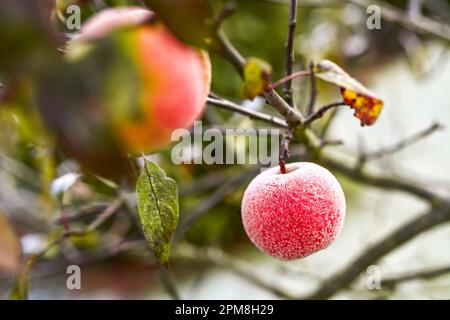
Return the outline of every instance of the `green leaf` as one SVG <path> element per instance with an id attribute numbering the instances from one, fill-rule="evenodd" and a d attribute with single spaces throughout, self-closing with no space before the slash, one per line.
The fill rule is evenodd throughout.
<path id="1" fill-rule="evenodd" d="M 155 164 L 145 159 L 145 165 L 138 179 L 136 188 L 138 212 L 143 226 L 143 230 L 148 243 L 154 254 L 163 265 L 167 265 L 170 253 L 170 244 L 171 238 L 178 224 L 179 211 L 177 183 L 171 178 L 166 176 L 165 172 Z"/>
<path id="2" fill-rule="evenodd" d="M 241 94 L 244 98 L 253 100 L 256 96 L 261 95 L 268 86 L 270 82 L 271 68 L 270 64 L 261 59 L 257 58 L 248 58 L 243 72 L 244 80 L 241 90 Z"/>
<path id="3" fill-rule="evenodd" d="M 28 274 L 25 270 L 24 272 L 20 273 L 16 278 L 10 295 L 10 300 L 27 300 L 28 298 Z"/>
<path id="4" fill-rule="evenodd" d="M 30 256 L 26 261 L 25 265 L 20 272 L 16 275 L 12 289 L 9 298 L 11 300 L 28 300 L 28 289 L 29 285 L 28 278 L 28 273 L 30 269 L 35 262 L 38 256 Z"/>

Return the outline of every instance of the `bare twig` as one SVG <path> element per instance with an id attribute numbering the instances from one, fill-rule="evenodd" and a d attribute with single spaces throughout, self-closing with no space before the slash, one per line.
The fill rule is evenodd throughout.
<path id="1" fill-rule="evenodd" d="M 316 79 L 314 71 L 314 66 L 315 66 L 313 61 L 311 61 L 309 65 L 310 79 L 310 98 L 307 109 L 307 116 L 309 116 L 313 113 L 317 95 L 317 90 Z"/>
<path id="2" fill-rule="evenodd" d="M 416 218 L 403 225 L 380 241 L 366 249 L 362 254 L 348 264 L 344 270 L 335 274 L 325 281 L 317 291 L 310 295 L 305 297 L 307 299 L 328 299 L 340 290 L 349 286 L 358 276 L 362 272 L 370 265 L 377 261 L 385 255 L 413 238 L 419 234 L 432 228 L 442 223 L 450 221 L 450 203 L 446 202 L 444 205 L 432 209 L 427 213 Z"/>
<path id="3" fill-rule="evenodd" d="M 325 139 L 333 121 L 335 118 L 337 114 L 338 109 L 336 108 L 334 109 L 333 109 L 329 112 L 329 116 L 325 119 L 319 135 L 321 139 Z"/>
<path id="4" fill-rule="evenodd" d="M 417 16 L 412 17 L 406 12 L 404 12 L 386 2 L 370 0 L 350 0 L 346 1 L 338 0 L 335 1 L 306 1 L 302 1 L 299 5 L 319 7 L 329 7 L 343 5 L 349 2 L 360 7 L 365 11 L 369 5 L 377 5 L 381 10 L 381 18 L 392 23 L 398 23 L 404 27 L 418 33 L 428 34 L 446 41 L 450 41 L 450 26 L 447 24 L 439 22 L 423 16 L 415 17 Z M 265 0 L 272 2 L 288 5 L 290 0 Z"/>
<path id="5" fill-rule="evenodd" d="M 124 202 L 124 198 L 121 196 L 119 196 L 99 215 L 96 218 L 96 219 L 89 224 L 86 229 L 86 232 L 90 232 L 95 230 L 117 211 L 122 205 Z"/>
<path id="6" fill-rule="evenodd" d="M 417 142 L 422 139 L 427 137 L 436 131 L 444 128 L 444 126 L 438 123 L 433 123 L 432 125 L 425 129 L 389 147 L 373 152 L 369 153 L 365 153 L 360 156 L 363 161 L 375 160 L 383 157 L 389 155 L 393 154 L 400 151 L 409 146 Z"/>
<path id="7" fill-rule="evenodd" d="M 336 146 L 344 144 L 342 140 L 324 140 L 322 139 L 321 141 L 320 148 L 323 148 L 329 146 Z"/>
<path id="8" fill-rule="evenodd" d="M 281 139 L 280 150 L 279 161 L 280 171 L 283 175 L 287 173 L 286 166 L 286 162 L 290 155 L 290 149 L 289 151 L 290 142 L 292 141 L 293 137 L 293 133 L 291 129 L 289 129 L 280 137 Z"/>
<path id="9" fill-rule="evenodd" d="M 414 182 L 400 177 L 381 176 L 377 176 L 361 170 L 358 166 L 354 167 L 348 165 L 334 159 L 332 156 L 322 155 L 318 160 L 321 164 L 339 172 L 340 173 L 356 181 L 369 185 L 385 189 L 397 190 L 408 193 L 430 202 L 438 202 L 442 199 L 431 191 L 418 185 Z M 322 146 L 322 139 L 318 138 L 311 130 L 307 130 L 312 147 L 310 147 L 320 149 Z M 289 107 L 290 111 L 294 109 Z"/>
<path id="10" fill-rule="evenodd" d="M 310 74 L 310 71 L 302 70 L 300 70 L 285 76 L 282 78 L 270 84 L 270 88 L 275 89 L 281 85 L 296 78 L 307 76 L 311 75 Z"/>
<path id="11" fill-rule="evenodd" d="M 293 73 L 294 61 L 295 57 L 294 50 L 294 42 L 296 29 L 297 17 L 297 0 L 290 0 L 290 7 L 288 25 L 288 34 L 285 46 L 285 76 L 289 76 Z M 288 80 L 285 84 L 283 89 L 284 97 L 286 101 L 290 106 L 294 107 L 293 92 L 293 84 L 292 80 Z"/>
<path id="12" fill-rule="evenodd" d="M 425 279 L 430 279 L 434 278 L 450 273 L 450 266 L 441 267 L 432 269 L 421 270 L 407 273 L 399 275 L 389 277 L 381 281 L 381 287 L 388 287 L 392 288 L 401 283 L 414 280 Z"/>
<path id="13" fill-rule="evenodd" d="M 264 121 L 279 127 L 287 128 L 287 122 L 283 119 L 261 112 L 242 107 L 241 105 L 237 104 L 225 99 L 208 97 L 207 99 L 207 103 L 228 110 L 245 115 L 253 119 Z"/>
<path id="14" fill-rule="evenodd" d="M 402 11 L 387 3 L 379 1 L 355 0 L 349 0 L 349 2 L 359 6 L 365 10 L 370 5 L 376 5 L 380 7 L 381 11 L 381 16 L 384 20 L 400 24 L 406 28 L 419 33 L 424 33 L 432 35 L 446 41 L 450 41 L 450 26 L 446 24 L 438 22 L 423 16 L 412 16 Z"/>
<path id="15" fill-rule="evenodd" d="M 300 112 L 296 109 L 292 108 L 286 101 L 282 99 L 274 89 L 270 88 L 264 92 L 264 96 L 270 105 L 272 105 L 286 120 L 288 124 L 291 128 L 297 127 L 303 123 L 304 119 Z"/>
<path id="16" fill-rule="evenodd" d="M 166 291 L 172 299 L 176 300 L 180 300 L 181 298 L 176 285 L 173 278 L 168 269 L 164 267 L 160 264 L 157 264 L 160 274 L 160 278 L 163 285 Z"/>
<path id="17" fill-rule="evenodd" d="M 42 250 L 36 254 L 31 255 L 28 260 L 27 267 L 27 271 L 33 266 L 35 262 L 41 258 L 51 249 L 55 246 L 61 244 L 65 240 L 73 236 L 82 236 L 89 232 L 91 232 L 95 230 L 106 221 L 108 217 L 115 213 L 121 206 L 124 202 L 124 197 L 120 196 L 112 202 L 105 210 L 104 212 L 98 215 L 96 219 L 85 228 L 78 230 L 73 229 L 71 230 L 64 230 L 61 235 L 51 242 Z"/>
<path id="18" fill-rule="evenodd" d="M 384 176 L 377 176 L 365 171 L 360 170 L 358 167 L 353 167 L 338 161 L 330 156 L 322 155 L 319 160 L 321 164 L 358 182 L 388 190 L 396 190 L 408 193 L 431 203 L 439 203 L 443 201 L 441 197 L 429 190 L 420 186 L 414 182 L 400 177 Z"/>
<path id="19" fill-rule="evenodd" d="M 213 20 L 212 25 L 217 29 L 219 29 L 222 23 L 234 13 L 236 9 L 236 3 L 233 1 L 227 1 L 224 6 L 222 10 L 219 13 Z"/>
<path id="20" fill-rule="evenodd" d="M 248 170 L 241 174 L 236 177 L 232 178 L 225 183 L 200 204 L 187 218 L 180 222 L 179 226 L 175 233 L 174 238 L 175 241 L 180 239 L 194 223 L 213 207 L 223 200 L 227 195 L 236 190 L 237 186 L 238 187 L 247 181 L 252 177 L 258 173 L 257 168 L 252 170 Z"/>
<path id="21" fill-rule="evenodd" d="M 293 127 L 297 126 L 303 122 L 303 117 L 299 111 L 293 108 L 281 97 L 278 94 L 273 88 L 269 87 L 264 93 L 264 96 L 271 106 L 272 105 L 275 109 L 277 109 L 280 114 L 284 116 L 289 126 Z M 217 34 L 216 40 L 218 47 L 218 52 L 224 56 L 224 58 L 232 64 L 242 77 L 244 67 L 246 62 L 245 58 L 239 53 L 229 41 L 227 37 L 219 30 Z"/>
<path id="22" fill-rule="evenodd" d="M 315 112 L 309 115 L 305 120 L 303 124 L 306 125 L 307 125 L 320 118 L 329 110 L 340 106 L 343 106 L 348 105 L 344 102 L 334 102 L 336 103 L 331 103 L 323 106 L 318 110 Z"/>
<path id="23" fill-rule="evenodd" d="M 171 257 L 179 259 L 189 260 L 200 264 L 207 263 L 226 269 L 242 277 L 246 280 L 270 292 L 279 297 L 290 299 L 294 298 L 293 295 L 272 284 L 266 277 L 260 276 L 256 273 L 252 265 L 243 260 L 234 257 L 226 253 L 219 249 L 213 248 L 198 248 L 192 245 L 184 243 L 175 247 Z"/>
<path id="24" fill-rule="evenodd" d="M 246 62 L 245 58 L 238 52 L 230 42 L 224 33 L 218 29 L 216 39 L 216 47 L 217 45 L 216 51 L 234 67 L 238 73 L 242 76 L 244 67 Z"/>

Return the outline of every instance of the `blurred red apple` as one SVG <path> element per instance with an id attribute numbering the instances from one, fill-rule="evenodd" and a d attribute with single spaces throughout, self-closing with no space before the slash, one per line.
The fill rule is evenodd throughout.
<path id="1" fill-rule="evenodd" d="M 81 35 L 73 40 L 68 47 L 66 66 L 55 72 L 50 72 L 42 81 L 39 102 L 43 117 L 56 134 L 58 140 L 67 154 L 75 158 L 89 171 L 106 176 L 114 176 L 126 171 L 127 161 L 124 155 L 157 152 L 169 146 L 172 131 L 178 128 L 189 128 L 196 119 L 200 117 L 205 106 L 210 84 L 210 63 L 207 53 L 188 46 L 178 40 L 158 21 L 150 11 L 136 7 L 120 7 L 101 11 L 82 26 Z"/>

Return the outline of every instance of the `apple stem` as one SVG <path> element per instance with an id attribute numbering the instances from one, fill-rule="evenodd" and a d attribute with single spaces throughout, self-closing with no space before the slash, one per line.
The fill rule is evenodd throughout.
<path id="1" fill-rule="evenodd" d="M 282 174 L 286 174 L 287 172 L 285 163 L 286 162 L 282 159 L 279 160 L 280 171 Z"/>
<path id="2" fill-rule="evenodd" d="M 281 137 L 281 141 L 279 159 L 280 172 L 283 174 L 287 174 L 286 165 L 286 161 L 289 157 L 290 156 L 289 147 L 290 143 L 293 138 L 293 135 L 292 128 L 289 128 Z"/>

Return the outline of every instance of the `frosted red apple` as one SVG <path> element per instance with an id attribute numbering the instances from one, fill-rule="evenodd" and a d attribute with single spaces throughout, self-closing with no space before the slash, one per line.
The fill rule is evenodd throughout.
<path id="1" fill-rule="evenodd" d="M 346 203 L 343 191 L 338 181 L 328 170 L 316 164 L 306 162 L 290 163 L 286 166 L 287 174 L 281 174 L 279 167 L 274 167 L 259 174 L 250 184 L 244 194 L 242 205 L 242 218 L 245 229 L 250 239 L 260 250 L 280 260 L 291 260 L 307 256 L 330 245 L 336 238 L 342 227 L 345 216 Z"/>

